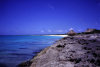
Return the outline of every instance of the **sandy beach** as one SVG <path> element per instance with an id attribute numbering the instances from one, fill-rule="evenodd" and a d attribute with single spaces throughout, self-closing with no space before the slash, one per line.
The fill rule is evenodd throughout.
<path id="1" fill-rule="evenodd" d="M 56 36 L 67 37 L 69 35 L 42 35 L 45 36 Z"/>

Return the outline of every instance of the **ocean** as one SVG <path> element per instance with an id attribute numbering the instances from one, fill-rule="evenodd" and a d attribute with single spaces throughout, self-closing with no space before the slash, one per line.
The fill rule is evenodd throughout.
<path id="1" fill-rule="evenodd" d="M 22 62 L 29 60 L 35 56 L 36 54 L 37 53 L 41 50 L 53 44 L 55 41 L 61 39 L 59 38 L 63 38 L 59 36 L 23 36 L 25 35 L 21 36 L 10 35 L 6 35 L 4 36 L 0 36 L 0 67 L 15 67 Z"/>

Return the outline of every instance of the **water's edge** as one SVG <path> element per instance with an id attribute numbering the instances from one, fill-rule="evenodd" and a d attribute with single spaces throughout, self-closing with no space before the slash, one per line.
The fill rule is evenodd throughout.
<path id="1" fill-rule="evenodd" d="M 19 63 L 20 64 L 22 62 L 27 61 L 29 63 L 28 61 L 34 57 L 35 56 L 41 51 L 45 48 L 53 44 L 54 42 L 55 44 L 55 41 L 60 39 L 61 38 L 63 37 L 59 36 L 61 37 L 57 36 L 14 36 L 10 35 L 12 36 L 8 35 L 10 36 L 0 36 L 0 67 L 17 67 Z"/>
<path id="2" fill-rule="evenodd" d="M 34 58 L 46 52 L 50 47 L 50 46 L 47 47 L 41 50 L 37 53 L 36 54 L 35 56 L 34 56 L 29 60 L 23 62 L 17 65 L 17 67 L 30 67 L 30 64 L 31 66 L 33 59 L 34 61 Z"/>
<path id="3" fill-rule="evenodd" d="M 47 47 L 39 52 L 38 54 L 28 61 L 24 62 L 23 62 L 17 66 L 20 67 L 46 67 L 48 66 L 53 67 L 57 66 L 55 67 L 63 67 L 58 65 L 63 65 L 65 67 L 71 67 L 78 66 L 76 67 L 80 66 L 79 67 L 85 66 L 84 67 L 88 66 L 89 67 L 95 67 L 100 66 L 99 60 L 100 62 L 99 55 L 100 57 L 99 53 L 100 45 L 99 46 L 100 42 L 100 35 L 98 34 L 89 34 L 87 35 L 81 35 L 73 36 L 65 37 L 57 41 L 56 42 L 56 43 L 48 47 Z M 86 63 L 85 64 L 85 65 L 82 64 Z M 53 63 L 55 64 L 52 64 Z"/>

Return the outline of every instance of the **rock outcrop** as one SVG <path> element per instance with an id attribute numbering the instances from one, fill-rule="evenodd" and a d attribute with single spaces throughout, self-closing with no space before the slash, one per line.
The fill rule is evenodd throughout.
<path id="1" fill-rule="evenodd" d="M 89 28 L 83 33 L 91 34 L 96 33 L 100 33 L 100 30 Z"/>
<path id="2" fill-rule="evenodd" d="M 84 32 L 89 33 L 95 31 L 97 29 L 93 29 L 89 28 Z"/>
<path id="3" fill-rule="evenodd" d="M 75 30 L 71 30 L 66 34 L 72 36 L 76 34 L 77 33 L 73 31 Z"/>
<path id="4" fill-rule="evenodd" d="M 65 37 L 58 41 L 54 44 L 49 47 L 46 48 L 39 53 L 34 58 L 29 61 L 31 64 L 28 66 L 29 65 L 24 66 L 26 65 L 22 66 L 23 67 L 100 67 L 100 34 L 90 34 L 84 35 L 86 34 L 82 35 L 83 34 L 79 35 Z M 21 64 L 19 65 L 21 66 Z"/>

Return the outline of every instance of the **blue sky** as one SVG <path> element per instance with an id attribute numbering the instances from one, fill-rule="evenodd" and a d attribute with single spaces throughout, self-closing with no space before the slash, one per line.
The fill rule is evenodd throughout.
<path id="1" fill-rule="evenodd" d="M 70 30 L 68 29 L 73 29 L 77 32 L 81 32 L 86 30 L 88 28 L 93 28 L 100 29 L 100 0 L 0 0 L 0 35 L 16 35 L 39 34 L 61 34 L 65 33 Z"/>

